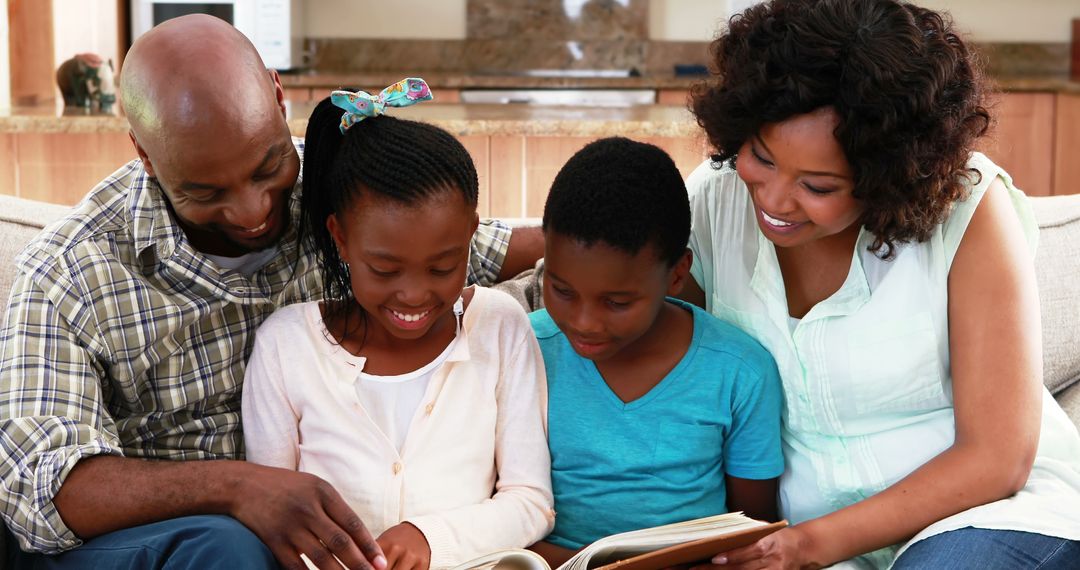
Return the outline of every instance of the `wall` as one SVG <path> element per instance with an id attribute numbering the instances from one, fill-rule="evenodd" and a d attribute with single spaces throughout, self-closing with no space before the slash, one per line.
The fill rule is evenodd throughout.
<path id="1" fill-rule="evenodd" d="M 117 0 L 53 0 L 54 44 L 54 69 L 78 53 L 92 52 L 114 61 L 114 69 L 119 61 L 120 53 L 118 35 Z"/>
<path id="2" fill-rule="evenodd" d="M 308 37 L 321 38 L 464 39 L 466 0 L 441 0 L 434 2 L 419 0 L 400 0 L 396 2 L 378 2 L 374 0 L 306 0 L 305 5 L 305 26 Z M 918 0 L 920 4 L 931 8 L 950 11 L 962 29 L 968 30 L 975 40 L 983 42 L 1037 42 L 1068 43 L 1071 36 L 1070 18 L 1080 18 L 1080 0 L 1036 0 L 1032 2 L 1020 2 L 1016 0 Z M 650 38 L 658 40 L 681 41 L 708 41 L 732 8 L 737 10 L 755 0 L 650 0 Z M 570 3 L 580 0 L 563 0 Z"/>

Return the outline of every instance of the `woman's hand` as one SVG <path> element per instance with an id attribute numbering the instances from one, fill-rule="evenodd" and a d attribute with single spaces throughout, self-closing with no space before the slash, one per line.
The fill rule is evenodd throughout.
<path id="1" fill-rule="evenodd" d="M 697 566 L 690 570 L 755 570 L 759 569 L 782 570 L 795 570 L 820 568 L 822 566 L 810 562 L 809 552 L 811 548 L 811 541 L 809 536 L 796 526 L 782 529 L 761 539 L 750 545 L 719 554 L 711 560 L 711 564 Z"/>
<path id="2" fill-rule="evenodd" d="M 430 547 L 423 533 L 416 527 L 408 523 L 401 523 L 386 530 L 378 537 L 377 541 L 387 559 L 387 570 L 428 570 L 431 556 Z"/>

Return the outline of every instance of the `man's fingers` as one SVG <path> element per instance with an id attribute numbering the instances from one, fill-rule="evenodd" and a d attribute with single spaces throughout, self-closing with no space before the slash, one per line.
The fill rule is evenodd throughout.
<path id="1" fill-rule="evenodd" d="M 330 520 L 326 526 L 320 530 L 320 538 L 351 570 L 387 570 L 387 559 L 377 542 L 358 515 L 349 507 L 334 489 L 324 489 L 324 508 Z"/>
<path id="2" fill-rule="evenodd" d="M 283 539 L 279 541 L 274 541 L 273 545 L 267 544 L 278 563 L 286 570 L 305 570 L 306 566 L 301 559 L 299 552 L 286 543 Z"/>
<path id="3" fill-rule="evenodd" d="M 308 559 L 309 561 L 321 570 L 342 570 L 342 565 L 332 552 L 326 546 L 319 537 L 314 534 L 308 533 L 304 533 L 304 537 L 298 542 L 297 547 Z M 307 568 L 303 564 L 301 568 Z"/>

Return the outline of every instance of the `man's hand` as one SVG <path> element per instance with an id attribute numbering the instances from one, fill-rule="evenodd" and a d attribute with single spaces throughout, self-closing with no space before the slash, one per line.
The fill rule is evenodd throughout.
<path id="1" fill-rule="evenodd" d="M 386 530 L 377 540 L 378 544 L 386 554 L 387 570 L 428 570 L 430 563 L 430 546 L 426 538 L 420 530 L 411 524 L 407 523 L 401 523 Z"/>
<path id="2" fill-rule="evenodd" d="M 306 555 L 313 564 L 323 569 L 340 567 L 339 562 L 351 570 L 385 570 L 388 562 L 382 550 L 356 513 L 351 509 L 329 483 L 313 475 L 282 469 L 252 465 L 230 507 L 230 514 L 246 526 L 262 540 L 286 569 L 305 569 L 300 553 Z"/>

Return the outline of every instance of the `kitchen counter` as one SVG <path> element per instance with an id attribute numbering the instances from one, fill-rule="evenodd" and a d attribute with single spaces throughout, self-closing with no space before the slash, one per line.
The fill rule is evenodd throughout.
<path id="1" fill-rule="evenodd" d="M 688 89 L 693 85 L 704 80 L 707 76 L 677 76 L 673 74 L 654 74 L 624 77 L 606 77 L 534 76 L 522 74 L 511 74 L 499 75 L 406 71 L 397 72 L 378 71 L 366 73 L 346 72 L 321 72 L 281 73 L 282 85 L 287 88 L 309 88 L 330 90 L 344 86 L 367 88 L 389 85 L 405 77 L 416 76 L 424 78 L 433 89 L 648 89 L 667 90 Z M 1040 91 L 1080 93 L 1080 81 L 1072 80 L 1065 74 L 1043 75 L 1010 74 L 993 76 L 992 81 L 1000 90 L 1021 92 Z"/>
<path id="2" fill-rule="evenodd" d="M 696 136 L 701 132 L 690 113 L 684 107 L 673 105 L 649 105 L 614 108 L 483 104 L 441 104 L 432 102 L 392 111 L 395 116 L 432 123 L 458 136 L 488 135 L 573 136 L 595 137 L 617 135 L 632 137 L 652 136 L 673 137 Z M 0 112 L 0 133 L 127 133 L 128 127 L 125 117 L 116 115 L 85 115 L 77 110 L 65 112 L 61 104 L 49 104 L 32 107 L 19 107 L 7 112 Z M 303 136 L 308 118 L 315 104 L 311 102 L 288 103 L 288 123 L 293 134 Z"/>
<path id="3" fill-rule="evenodd" d="M 687 89 L 696 82 L 703 80 L 707 76 L 677 76 L 673 74 L 617 77 L 541 76 L 522 74 L 474 74 L 443 72 L 412 71 L 380 71 L 360 73 L 352 72 L 319 72 L 281 73 L 283 87 L 298 87 L 334 89 L 343 86 L 367 88 L 390 85 L 406 77 L 421 77 L 434 89 L 621 89 Z"/>

